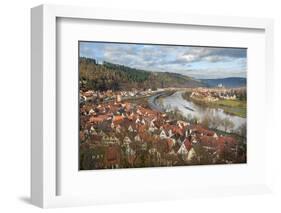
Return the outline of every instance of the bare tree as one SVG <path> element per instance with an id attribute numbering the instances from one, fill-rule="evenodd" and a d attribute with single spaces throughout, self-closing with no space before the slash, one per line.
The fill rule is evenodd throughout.
<path id="1" fill-rule="evenodd" d="M 214 129 L 218 129 L 218 128 L 222 123 L 222 118 L 221 120 L 220 116 L 216 115 L 218 116 L 212 116 L 211 123 L 211 127 Z"/>
<path id="2" fill-rule="evenodd" d="M 202 119 L 202 125 L 206 126 L 206 127 L 214 129 L 218 129 L 218 128 L 222 123 L 222 118 L 221 120 L 220 116 L 209 113 L 211 112 L 206 112 L 203 118 Z"/>
<path id="3" fill-rule="evenodd" d="M 206 113 L 203 117 L 201 121 L 201 124 L 206 127 L 209 128 L 211 128 L 212 127 L 211 122 L 212 124 L 212 120 L 213 118 L 208 114 L 210 113 Z"/>
<path id="4" fill-rule="evenodd" d="M 225 118 L 223 119 L 222 120 L 222 126 L 224 127 L 224 131 L 227 132 L 228 132 L 232 129 L 234 128 L 234 124 L 229 118 Z"/>
<path id="5" fill-rule="evenodd" d="M 245 121 L 245 123 L 241 125 L 238 129 L 238 134 L 243 137 L 246 137 L 247 135 L 247 124 Z"/>

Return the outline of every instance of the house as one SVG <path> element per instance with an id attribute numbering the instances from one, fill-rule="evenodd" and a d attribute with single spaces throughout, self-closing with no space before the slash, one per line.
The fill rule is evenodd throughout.
<path id="1" fill-rule="evenodd" d="M 90 144 L 100 144 L 102 140 L 102 137 L 98 135 L 92 135 L 90 138 Z"/>
<path id="2" fill-rule="evenodd" d="M 109 143 L 114 144 L 120 144 L 120 140 L 114 135 L 109 138 Z"/>
<path id="3" fill-rule="evenodd" d="M 203 130 L 203 135 L 210 136 L 214 136 L 216 133 L 214 131 L 208 130 L 204 129 L 206 130 Z"/>
<path id="4" fill-rule="evenodd" d="M 176 141 L 178 145 L 180 145 L 184 142 L 180 139 L 182 138 L 178 138 Z"/>
<path id="5" fill-rule="evenodd" d="M 97 113 L 91 108 L 89 112 L 89 115 L 93 115 Z"/>
<path id="6" fill-rule="evenodd" d="M 200 140 L 200 145 L 205 149 L 211 151 L 211 150 L 214 151 L 218 148 L 218 143 L 216 139 L 217 138 L 212 137 L 214 136 L 209 136 L 206 135 L 202 136 L 198 139 Z"/>
<path id="7" fill-rule="evenodd" d="M 187 157 L 187 161 L 190 162 L 194 161 L 195 159 L 196 161 L 197 155 L 193 147 L 192 147 L 188 153 Z"/>
<path id="8" fill-rule="evenodd" d="M 214 133 L 213 136 L 216 140 L 218 137 L 217 133 Z"/>
<path id="9" fill-rule="evenodd" d="M 187 122 L 179 120 L 178 122 L 177 120 L 177 126 L 181 129 L 185 128 L 188 124 Z"/>
<path id="10" fill-rule="evenodd" d="M 138 118 L 140 117 L 138 117 L 135 122 L 137 124 L 141 123 L 141 120 Z"/>
<path id="11" fill-rule="evenodd" d="M 187 150 L 185 145 L 183 142 L 182 144 L 177 152 L 177 154 L 182 155 L 187 155 L 188 154 L 188 150 Z"/>
<path id="12" fill-rule="evenodd" d="M 89 169 L 101 169 L 105 167 L 105 154 L 103 150 L 98 148 L 100 146 L 96 146 L 94 149 L 90 149 L 89 153 L 87 154 L 90 155 L 91 159 L 91 161 L 87 163 L 91 164 L 89 166 L 88 164 Z"/>
<path id="13" fill-rule="evenodd" d="M 167 141 L 168 149 L 169 151 L 172 150 L 172 149 L 174 146 L 176 142 L 175 143 L 175 139 L 169 138 L 165 141 Z"/>
<path id="14" fill-rule="evenodd" d="M 106 155 L 106 167 L 109 168 L 119 168 L 120 164 L 120 151 L 117 146 L 109 146 L 108 148 L 107 146 Z"/>
<path id="15" fill-rule="evenodd" d="M 167 153 L 164 159 L 162 159 L 163 164 L 167 166 L 171 166 L 175 165 L 178 161 L 179 160 L 177 155 L 173 149 L 168 153 Z"/>
<path id="16" fill-rule="evenodd" d="M 167 137 L 166 133 L 164 129 L 162 129 L 162 131 L 160 133 L 160 138 L 163 139 L 167 138 Z"/>
<path id="17" fill-rule="evenodd" d="M 84 96 L 89 97 L 93 96 L 94 95 L 94 91 L 93 90 L 89 90 L 85 92 L 84 91 Z"/>
<path id="18" fill-rule="evenodd" d="M 148 151 L 149 155 L 149 159 L 151 162 L 151 164 L 155 166 L 160 165 L 161 160 L 161 156 L 160 152 L 158 152 L 156 148 L 150 148 Z"/>
<path id="19" fill-rule="evenodd" d="M 149 127 L 148 131 L 151 133 L 152 133 L 158 128 L 153 127 Z"/>
<path id="20" fill-rule="evenodd" d="M 183 129 L 180 128 L 176 126 L 175 125 L 172 129 L 174 134 L 176 137 L 180 137 L 184 136 L 184 132 Z"/>
<path id="21" fill-rule="evenodd" d="M 134 132 L 134 130 L 131 125 L 128 127 L 128 131 L 130 132 Z"/>
<path id="22" fill-rule="evenodd" d="M 198 143 L 197 139 L 193 136 L 192 138 L 191 136 L 191 143 L 193 144 L 197 144 Z"/>
<path id="23" fill-rule="evenodd" d="M 236 152 L 238 148 L 238 142 L 233 138 L 229 136 L 223 136 L 218 138 L 218 143 L 220 151 Z"/>
<path id="24" fill-rule="evenodd" d="M 156 130 L 157 130 L 157 128 L 154 123 L 155 119 L 154 118 L 151 122 L 150 120 L 148 131 L 152 133 Z"/>
<path id="25" fill-rule="evenodd" d="M 121 133 L 121 126 L 118 124 L 115 129 L 116 131 L 116 133 Z"/>
<path id="26" fill-rule="evenodd" d="M 103 137 L 107 135 L 101 130 L 99 133 L 99 136 Z"/>
<path id="27" fill-rule="evenodd" d="M 105 135 L 102 136 L 102 142 L 105 143 L 109 143 L 110 141 L 110 137 L 109 136 L 105 134 Z"/>
<path id="28" fill-rule="evenodd" d="M 93 125 L 92 127 L 91 125 L 90 132 L 92 135 L 97 135 L 97 133 Z"/>
<path id="29" fill-rule="evenodd" d="M 185 137 L 189 137 L 192 133 L 192 129 L 187 128 L 185 132 Z"/>
<path id="30" fill-rule="evenodd" d="M 151 155 L 156 153 L 157 151 L 157 149 L 155 148 L 151 148 L 150 150 L 149 148 L 149 152 L 148 150 L 149 154 L 151 154 Z"/>
<path id="31" fill-rule="evenodd" d="M 138 133 L 142 133 L 146 132 L 146 126 L 142 125 L 138 125 L 137 127 L 136 125 L 137 131 Z"/>
<path id="32" fill-rule="evenodd" d="M 123 138 L 123 144 L 127 145 L 131 143 L 132 142 L 130 138 L 128 136 L 125 136 L 124 140 Z"/>
<path id="33" fill-rule="evenodd" d="M 141 149 L 142 151 L 146 151 L 147 149 L 147 143 L 142 143 L 141 145 Z"/>
<path id="34" fill-rule="evenodd" d="M 186 138 L 181 145 L 177 152 L 177 154 L 182 155 L 183 159 L 183 160 L 187 160 L 187 156 L 189 152 L 192 147 L 192 146 L 189 140 Z"/>
<path id="35" fill-rule="evenodd" d="M 95 123 L 96 124 L 101 123 L 107 120 L 109 117 L 108 115 L 100 115 L 96 116 L 91 116 L 89 120 L 90 123 Z"/>
<path id="36" fill-rule="evenodd" d="M 128 145 L 128 147 L 127 145 L 124 153 L 125 160 L 126 159 L 130 166 L 133 166 L 134 164 L 134 162 L 136 158 L 136 151 L 134 150 Z"/>
<path id="37" fill-rule="evenodd" d="M 116 102 L 119 103 L 122 101 L 122 98 L 120 94 L 119 94 L 117 95 L 116 96 Z"/>
<path id="38" fill-rule="evenodd" d="M 192 143 L 190 142 L 188 138 L 186 138 L 183 142 L 183 143 L 185 146 L 188 152 L 189 150 L 190 152 L 190 150 L 192 147 Z"/>
<path id="39" fill-rule="evenodd" d="M 136 113 L 139 115 L 143 115 L 143 114 L 140 109 L 137 109 Z"/>
<path id="40" fill-rule="evenodd" d="M 132 113 L 128 114 L 127 118 L 131 121 L 134 120 L 135 116 L 134 112 L 130 112 Z"/>
<path id="41" fill-rule="evenodd" d="M 124 119 L 125 118 L 121 115 L 115 115 L 114 117 L 113 115 L 112 123 L 113 121 L 114 125 L 120 124 Z"/>
<path id="42" fill-rule="evenodd" d="M 137 142 L 141 142 L 141 139 L 138 133 L 134 138 L 135 141 Z"/>
<path id="43" fill-rule="evenodd" d="M 170 137 L 170 138 L 174 136 L 172 129 L 171 128 L 168 132 L 168 137 Z"/>

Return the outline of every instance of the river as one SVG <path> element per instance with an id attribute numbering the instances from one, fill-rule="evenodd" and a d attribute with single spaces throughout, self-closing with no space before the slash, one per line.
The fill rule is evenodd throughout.
<path id="1" fill-rule="evenodd" d="M 223 110 L 224 109 L 207 107 L 196 104 L 191 101 L 190 101 L 183 99 L 182 94 L 185 91 L 178 91 L 169 96 L 165 96 L 161 97 L 161 103 L 160 105 L 157 99 L 159 95 L 149 98 L 149 102 L 152 108 L 156 110 L 164 107 L 164 109 L 173 110 L 177 108 L 184 116 L 195 117 L 199 119 L 200 120 L 202 120 L 207 113 L 210 115 L 215 116 L 213 117 L 219 116 L 221 119 L 228 118 L 232 121 L 234 125 L 233 129 L 237 129 L 238 128 L 246 123 L 246 119 L 238 116 L 230 115 L 224 112 Z M 220 125 L 219 129 L 223 129 L 222 125 L 221 127 Z"/>

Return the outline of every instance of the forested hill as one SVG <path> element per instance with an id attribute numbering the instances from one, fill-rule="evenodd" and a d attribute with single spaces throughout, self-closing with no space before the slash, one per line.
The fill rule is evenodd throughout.
<path id="1" fill-rule="evenodd" d="M 91 59 L 82 57 L 79 59 L 80 77 L 80 81 L 83 82 L 82 87 L 85 89 L 91 89 L 104 91 L 110 89 L 115 91 L 120 90 L 126 90 L 134 88 L 139 89 L 153 89 L 171 87 L 195 87 L 202 86 L 201 82 L 190 77 L 179 74 L 167 72 L 152 72 L 133 68 L 121 65 L 111 63 L 107 62 L 103 62 L 103 64 L 98 64 L 95 59 Z"/>

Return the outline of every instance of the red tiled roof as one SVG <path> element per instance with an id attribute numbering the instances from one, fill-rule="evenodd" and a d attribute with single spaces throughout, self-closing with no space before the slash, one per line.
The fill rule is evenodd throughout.
<path id="1" fill-rule="evenodd" d="M 119 161 L 119 159 L 120 155 L 118 150 L 117 147 L 113 146 L 109 146 L 106 151 L 107 161 L 111 163 Z"/>
<path id="2" fill-rule="evenodd" d="M 91 116 L 89 120 L 89 122 L 94 123 L 99 123 L 105 121 L 108 117 L 108 115 L 100 115 L 98 116 Z"/>
<path id="3" fill-rule="evenodd" d="M 185 146 L 188 151 L 192 148 L 192 144 L 191 143 L 188 139 L 189 138 L 186 138 L 183 143 L 184 143 Z"/>
<path id="4" fill-rule="evenodd" d="M 237 145 L 237 141 L 232 137 L 226 136 L 222 136 L 221 138 L 220 136 L 218 140 L 220 144 L 222 144 L 230 146 L 234 145 L 233 146 Z"/>
<path id="5" fill-rule="evenodd" d="M 114 116 L 113 118 L 113 122 L 119 121 L 124 119 L 123 116 Z"/>
<path id="6" fill-rule="evenodd" d="M 183 136 L 184 132 L 183 134 L 183 130 L 178 127 L 174 127 L 172 130 L 174 134 L 179 134 L 177 135 Z"/>
<path id="7" fill-rule="evenodd" d="M 142 114 L 155 115 L 156 115 L 156 112 L 147 108 L 139 107 L 139 111 L 140 110 Z"/>
<path id="8" fill-rule="evenodd" d="M 199 125 L 195 125 L 194 127 L 193 125 L 192 131 L 196 132 L 196 133 L 205 135 L 210 136 L 212 136 L 216 133 L 210 130 L 208 130 Z"/>
<path id="9" fill-rule="evenodd" d="M 174 144 L 173 140 L 171 139 L 167 139 L 167 142 L 169 150 L 171 150 Z"/>
<path id="10" fill-rule="evenodd" d="M 144 133 L 146 130 L 146 126 L 144 125 L 139 125 L 138 124 L 137 129 L 139 133 Z"/>
<path id="11" fill-rule="evenodd" d="M 204 135 L 205 136 L 201 136 L 199 139 L 201 145 L 211 147 L 215 147 L 219 145 L 218 141 L 213 137 L 212 136 L 208 136 Z"/>

